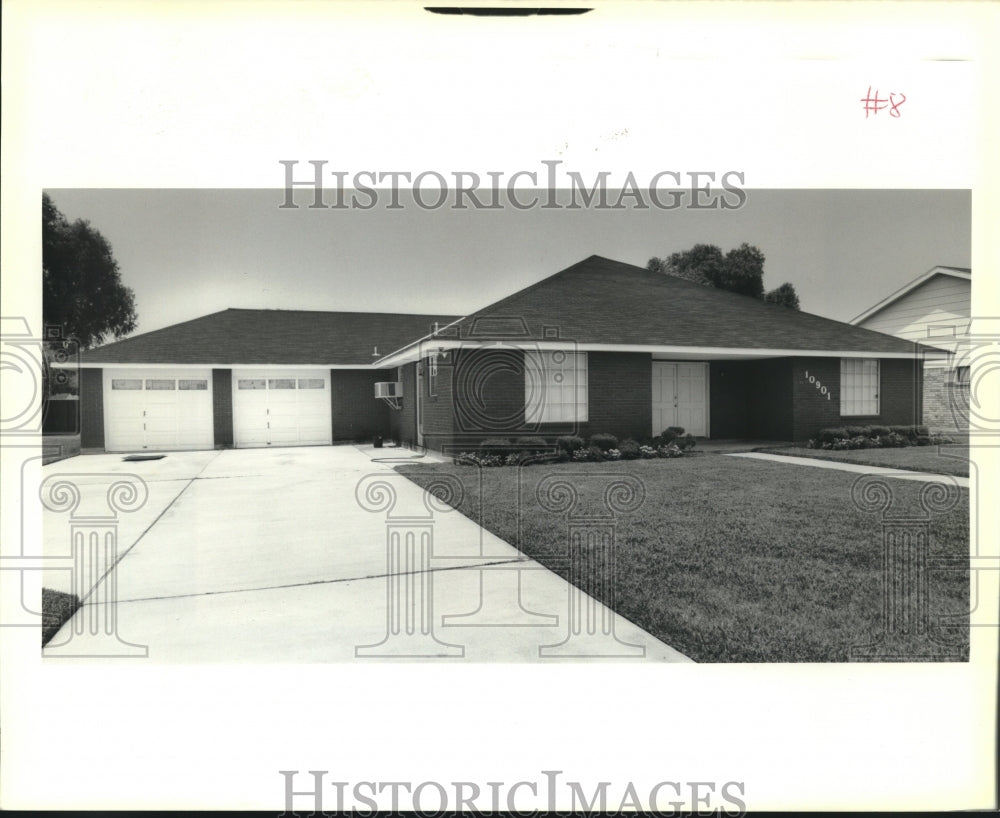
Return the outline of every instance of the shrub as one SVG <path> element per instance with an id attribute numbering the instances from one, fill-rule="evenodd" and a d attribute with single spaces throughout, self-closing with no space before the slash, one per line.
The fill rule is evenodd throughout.
<path id="1" fill-rule="evenodd" d="M 584 462 L 590 460 L 590 450 L 586 448 L 578 448 L 572 452 L 572 460 L 575 461 Z"/>
<path id="2" fill-rule="evenodd" d="M 606 458 L 612 461 L 621 459 L 622 455 L 619 449 L 613 448 L 608 450 L 604 453 Z"/>
<path id="3" fill-rule="evenodd" d="M 487 438 L 482 441 L 478 447 L 480 454 L 492 454 L 505 455 L 511 452 L 512 447 L 511 440 L 504 438 Z"/>
<path id="4" fill-rule="evenodd" d="M 526 436 L 515 438 L 514 445 L 520 449 L 525 450 L 536 451 L 547 450 L 549 446 L 546 440 L 542 438 Z"/>
<path id="5" fill-rule="evenodd" d="M 851 436 L 846 428 L 840 427 L 829 428 L 821 429 L 818 434 L 817 439 L 820 444 L 831 443 L 839 439 L 846 439 Z"/>
<path id="6" fill-rule="evenodd" d="M 674 443 L 683 451 L 688 451 L 694 448 L 696 444 L 696 439 L 691 434 L 687 434 L 679 438 Z"/>
<path id="7" fill-rule="evenodd" d="M 585 442 L 580 436 L 561 436 L 556 439 L 556 445 L 559 450 L 570 455 L 579 450 L 584 448 Z"/>
<path id="8" fill-rule="evenodd" d="M 657 450 L 655 447 L 648 445 L 643 445 L 639 447 L 639 453 L 641 458 L 648 459 L 657 457 Z"/>
<path id="9" fill-rule="evenodd" d="M 617 447 L 618 443 L 618 439 L 614 436 L 609 434 L 599 433 L 591 436 L 589 440 L 589 444 L 591 448 L 595 447 L 604 452 L 606 452 Z"/>
<path id="10" fill-rule="evenodd" d="M 680 457 L 683 453 L 677 445 L 671 443 L 664 446 L 659 446 L 656 451 L 658 457 L 669 458 Z"/>
<path id="11" fill-rule="evenodd" d="M 884 437 L 890 434 L 892 432 L 888 426 L 874 425 L 870 427 L 871 435 L 875 437 Z"/>
<path id="12" fill-rule="evenodd" d="M 586 450 L 588 455 L 588 459 L 598 463 L 606 459 L 606 451 L 595 445 L 590 445 Z"/>
<path id="13" fill-rule="evenodd" d="M 653 444 L 658 446 L 661 445 L 668 445 L 683 434 L 683 429 L 680 427 L 669 427 L 661 432 L 659 435 L 653 438 Z M 676 431 L 680 428 L 680 432 Z"/>
<path id="14" fill-rule="evenodd" d="M 640 451 L 640 446 L 635 440 L 629 439 L 625 439 L 619 443 L 618 450 L 620 453 L 621 459 L 629 460 L 638 458 L 641 456 Z"/>

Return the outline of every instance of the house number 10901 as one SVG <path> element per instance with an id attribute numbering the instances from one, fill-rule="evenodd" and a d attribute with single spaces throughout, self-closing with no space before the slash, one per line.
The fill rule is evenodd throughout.
<path id="1" fill-rule="evenodd" d="M 809 383 L 813 384 L 818 389 L 822 395 L 826 396 L 827 400 L 831 400 L 831 396 L 827 387 L 822 385 L 820 381 L 813 375 L 808 374 L 810 373 L 806 369 L 805 375 Z"/>

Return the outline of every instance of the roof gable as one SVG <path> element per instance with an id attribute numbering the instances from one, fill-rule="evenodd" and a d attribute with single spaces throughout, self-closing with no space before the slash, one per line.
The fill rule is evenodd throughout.
<path id="1" fill-rule="evenodd" d="M 946 266 L 936 266 L 918 277 L 852 319 L 850 324 L 859 324 L 897 302 L 932 279 L 937 276 L 947 276 L 971 282 L 971 269 Z"/>

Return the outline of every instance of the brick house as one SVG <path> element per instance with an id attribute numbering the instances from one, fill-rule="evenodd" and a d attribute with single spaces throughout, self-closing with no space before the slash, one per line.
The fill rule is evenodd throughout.
<path id="1" fill-rule="evenodd" d="M 112 451 L 328 444 L 380 435 L 446 452 L 469 448 L 485 438 L 604 433 L 641 440 L 676 425 L 699 437 L 804 440 L 825 426 L 919 423 L 922 348 L 914 342 L 655 273 L 631 265 L 593 256 L 465 317 L 268 310 L 228 310 L 90 350 L 81 356 L 82 448 Z"/>
<path id="2" fill-rule="evenodd" d="M 967 361 L 954 357 L 964 337 L 968 335 L 971 318 L 971 269 L 937 265 L 851 320 L 851 324 L 933 346 L 924 356 L 923 369 L 922 422 L 933 431 L 955 434 L 965 432 L 970 368 Z M 941 349 L 948 354 L 938 354 Z"/>

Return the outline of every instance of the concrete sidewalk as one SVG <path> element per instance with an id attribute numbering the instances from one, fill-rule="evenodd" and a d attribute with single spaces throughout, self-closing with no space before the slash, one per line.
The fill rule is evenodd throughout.
<path id="1" fill-rule="evenodd" d="M 969 488 L 969 478 L 958 476 L 927 473 L 849 463 L 812 458 L 752 452 L 732 453 L 725 456 L 764 460 L 794 465 L 807 466 L 850 472 L 857 474 L 872 474 L 919 482 L 948 483 L 965 488 Z"/>
<path id="2" fill-rule="evenodd" d="M 154 662 L 310 662 L 412 660 L 484 661 L 691 660 L 570 586 L 564 580 L 449 507 L 442 505 L 386 464 L 370 460 L 393 452 L 337 446 L 327 447 L 171 453 L 161 460 L 123 463 L 121 455 L 84 456 L 43 470 L 79 487 L 81 509 L 99 507 L 112 481 L 136 474 L 149 496 L 135 512 L 118 514 L 118 567 L 107 577 L 90 570 L 46 572 L 45 586 L 67 590 L 73 577 L 87 576 L 81 590 L 86 604 L 45 649 L 45 656 L 140 654 L 143 645 Z M 46 511 L 44 525 L 46 554 L 68 556 L 72 514 Z M 117 637 L 103 632 L 111 617 L 101 601 L 104 596 L 118 599 L 113 608 Z M 395 538 L 396 549 L 387 548 L 388 532 Z M 141 648 L 117 647 L 126 641 Z"/>

